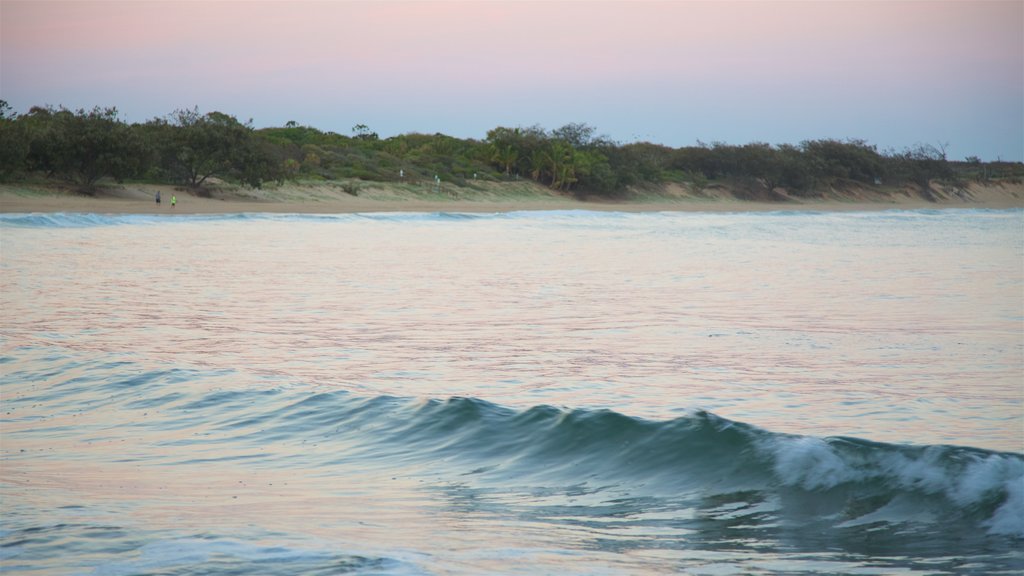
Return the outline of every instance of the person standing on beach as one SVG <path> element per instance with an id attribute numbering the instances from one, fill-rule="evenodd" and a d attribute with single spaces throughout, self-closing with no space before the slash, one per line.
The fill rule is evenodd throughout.
<path id="1" fill-rule="evenodd" d="M 172 208 L 174 208 L 176 204 L 176 196 L 172 194 L 171 203 Z"/>
<path id="2" fill-rule="evenodd" d="M 157 191 L 155 196 L 155 200 L 156 204 L 160 204 L 161 202 L 161 198 L 160 191 Z"/>

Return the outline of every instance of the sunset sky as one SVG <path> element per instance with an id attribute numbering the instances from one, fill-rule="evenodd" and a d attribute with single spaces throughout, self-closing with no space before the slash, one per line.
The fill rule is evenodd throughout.
<path id="1" fill-rule="evenodd" d="M 440 133 L 481 140 L 492 127 L 540 125 L 548 129 L 582 121 L 619 142 L 648 141 L 679 147 L 703 141 L 791 143 L 820 138 L 862 138 L 884 150 L 947 142 L 950 159 L 1024 160 L 1024 1 L 855 2 L 537 1 L 382 1 L 66 2 L 0 0 L 0 97 L 22 114 L 34 105 L 117 106 L 125 120 L 139 123 L 183 107 L 225 112 L 259 127 L 295 122 L 347 134 L 360 122 L 385 137 L 407 132 Z"/>

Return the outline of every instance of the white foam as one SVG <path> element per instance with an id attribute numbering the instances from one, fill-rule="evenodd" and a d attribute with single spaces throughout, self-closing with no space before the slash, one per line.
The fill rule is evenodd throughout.
<path id="1" fill-rule="evenodd" d="M 905 454 L 897 452 L 887 452 L 881 455 L 877 462 L 872 463 L 876 469 L 875 475 L 897 479 L 898 487 L 920 490 L 930 494 L 948 493 L 950 489 L 950 476 L 941 464 L 943 449 L 939 447 L 928 447 L 918 458 L 909 458 Z"/>
<path id="2" fill-rule="evenodd" d="M 830 488 L 842 483 L 861 479 L 863 474 L 850 466 L 837 454 L 829 444 L 822 439 L 813 437 L 780 437 L 775 440 L 773 450 L 775 458 L 774 470 L 776 475 L 785 485 L 802 487 L 809 490 Z"/>
<path id="3" fill-rule="evenodd" d="M 775 476 L 785 485 L 799 487 L 809 490 L 829 489 L 846 482 L 858 482 L 870 479 L 881 480 L 892 488 L 920 492 L 944 498 L 961 508 L 980 504 L 1002 492 L 1006 497 L 989 519 L 983 523 L 991 534 L 1009 535 L 1024 538 L 1024 460 L 998 454 L 985 455 L 971 453 L 959 454 L 959 460 L 955 460 L 950 448 L 938 446 L 929 447 L 913 455 L 897 451 L 872 451 L 862 458 L 854 453 L 841 454 L 824 439 L 812 437 L 783 437 L 773 437 L 767 447 L 773 455 Z"/>
<path id="4" fill-rule="evenodd" d="M 1006 500 L 984 524 L 988 529 L 988 533 L 1024 538 L 1024 477 L 1018 476 L 1007 481 L 1004 486 L 1008 495 Z"/>

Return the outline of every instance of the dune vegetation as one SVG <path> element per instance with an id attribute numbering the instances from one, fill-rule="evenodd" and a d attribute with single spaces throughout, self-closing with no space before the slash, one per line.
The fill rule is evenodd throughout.
<path id="1" fill-rule="evenodd" d="M 677 148 L 646 142 L 619 143 L 599 135 L 593 126 L 575 123 L 549 130 L 538 126 L 493 128 L 482 140 L 457 138 L 445 135 L 410 133 L 382 139 L 366 125 L 356 125 L 348 135 L 287 122 L 284 126 L 258 129 L 226 113 L 183 109 L 146 122 L 130 124 L 120 119 L 116 108 L 72 109 L 37 105 L 24 114 L 14 113 L 6 102 L 0 101 L 0 182 L 57 181 L 89 195 L 108 181 L 176 185 L 203 196 L 216 181 L 253 188 L 295 182 L 331 182 L 356 196 L 363 182 L 430 186 L 442 183 L 471 188 L 474 183 L 532 182 L 572 199 L 626 199 L 640 190 L 677 185 L 697 194 L 727 183 L 736 198 L 762 201 L 820 197 L 824 191 L 851 186 L 892 189 L 914 187 L 927 201 L 932 181 L 964 186 L 970 182 L 1022 182 L 1024 167 L 1020 162 L 984 162 L 975 156 L 956 161 L 947 158 L 945 144 L 920 144 L 902 151 L 881 151 L 865 141 L 825 139 L 778 145 L 759 143 L 736 145 L 717 142 Z"/>

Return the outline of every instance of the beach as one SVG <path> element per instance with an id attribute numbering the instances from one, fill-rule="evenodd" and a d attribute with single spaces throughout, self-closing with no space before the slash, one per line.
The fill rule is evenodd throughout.
<path id="1" fill-rule="evenodd" d="M 450 212 L 483 213 L 543 210 L 579 210 L 633 212 L 675 211 L 730 212 L 792 210 L 811 211 L 871 211 L 893 209 L 971 208 L 1006 209 L 1024 207 L 1024 183 L 972 183 L 963 187 L 933 186 L 931 202 L 909 188 L 878 190 L 860 188 L 852 190 L 823 192 L 819 198 L 790 198 L 785 201 L 762 202 L 737 199 L 727 186 L 711 186 L 697 193 L 677 185 L 668 185 L 652 190 L 637 191 L 618 201 L 592 201 L 575 199 L 531 183 L 485 183 L 464 187 L 447 186 L 438 191 L 430 187 L 390 183 L 358 182 L 356 196 L 345 191 L 352 184 L 334 183 L 291 183 L 258 190 L 226 186 L 207 187 L 199 192 L 167 185 L 136 184 L 108 185 L 97 190 L 94 196 L 84 195 L 55 184 L 33 185 L 0 184 L 0 213 L 41 213 L 64 212 L 114 214 L 192 214 L 281 213 L 332 214 L 378 212 Z M 156 204 L 155 197 L 159 191 L 163 202 Z M 176 196 L 176 206 L 171 206 L 171 196 Z"/>
<path id="2" fill-rule="evenodd" d="M 0 0 L 0 576 L 488 576 L 815 576 L 1024 574 L 1024 0 L 888 2 L 513 1 L 99 2 Z"/>

